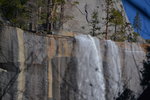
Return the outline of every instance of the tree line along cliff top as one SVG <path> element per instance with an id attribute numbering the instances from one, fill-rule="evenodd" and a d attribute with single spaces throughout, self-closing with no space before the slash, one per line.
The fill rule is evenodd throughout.
<path id="1" fill-rule="evenodd" d="M 72 6 L 76 6 L 80 4 L 80 1 L 76 1 L 56 0 L 1 0 L 0 3 L 0 9 L 1 23 L 4 23 L 12 26 L 21 28 L 21 29 L 36 33 L 50 34 L 54 34 L 59 32 L 57 31 L 63 30 L 63 24 L 64 24 L 66 20 L 71 20 L 75 17 L 73 16 L 68 16 L 64 15 L 64 8 L 65 4 L 68 4 Z M 136 28 L 140 33 L 141 26 L 140 19 L 139 15 L 135 16 L 134 22 L 134 26 L 132 27 L 130 23 L 126 21 L 125 17 L 123 16 L 122 12 L 115 8 L 113 6 L 114 1 L 112 0 L 105 0 L 104 11 L 106 15 L 102 20 L 104 20 L 104 24 L 105 28 L 103 31 L 101 28 L 102 27 L 98 25 L 103 22 L 99 20 L 100 18 L 99 13 L 96 9 L 92 12 L 91 13 L 91 18 L 89 22 L 89 26 L 90 28 L 88 34 L 95 36 L 101 39 L 110 39 L 116 41 L 122 41 L 137 42 L 139 37 L 138 33 L 134 32 L 133 33 L 133 28 Z M 109 33 L 109 28 L 113 26 L 111 33 L 110 35 Z M 84 27 L 85 26 L 81 27 L 84 28 Z"/>

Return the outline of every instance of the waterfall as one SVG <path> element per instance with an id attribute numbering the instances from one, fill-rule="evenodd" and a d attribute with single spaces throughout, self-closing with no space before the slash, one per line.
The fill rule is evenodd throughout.
<path id="1" fill-rule="evenodd" d="M 105 100 L 105 84 L 103 72 L 102 57 L 100 50 L 100 44 L 99 40 L 88 35 L 89 36 L 84 35 L 80 35 L 75 37 L 77 43 L 76 52 L 76 56 L 78 61 L 77 68 L 78 72 L 77 74 L 78 84 L 78 88 L 80 95 L 78 99 L 79 100 Z"/>
<path id="2" fill-rule="evenodd" d="M 46 37 L 44 36 L 38 36 L 33 34 L 29 34 L 17 28 L 6 28 L 1 34 L 0 44 L 1 50 L 0 55 L 6 55 L 0 60 L 1 64 L 0 71 L 0 99 L 4 100 L 8 100 L 12 99 L 17 100 L 31 100 L 29 99 L 38 100 L 45 100 L 49 99 L 64 100 L 115 100 L 125 89 L 129 89 L 134 94 L 136 99 L 144 90 L 140 84 L 141 80 L 141 76 L 140 71 L 143 67 L 143 61 L 145 58 L 146 53 L 145 49 L 150 46 L 148 45 L 124 42 L 126 43 L 117 43 L 110 40 L 103 41 L 102 39 L 101 42 L 98 38 L 92 37 L 88 35 L 76 35 L 75 37 L 51 36 Z M 18 75 L 18 67 L 20 71 Z M 17 77 L 14 80 L 14 75 Z"/>
<path id="3" fill-rule="evenodd" d="M 106 41 L 107 46 L 106 53 L 106 59 L 102 59 L 103 57 L 100 46 L 100 41 L 96 38 L 94 38 L 88 35 L 89 36 L 84 35 L 80 35 L 75 37 L 77 44 L 78 47 L 76 47 L 76 55 L 78 60 L 78 64 L 77 69 L 78 67 L 78 73 L 77 75 L 79 92 L 83 93 L 83 95 L 84 99 L 87 100 L 106 100 L 104 99 L 112 100 L 118 96 L 118 93 L 121 93 L 123 88 L 122 79 L 121 64 L 119 50 L 118 46 L 114 43 L 116 42 L 109 41 L 111 40 Z M 104 65 L 103 65 L 103 61 L 106 60 L 107 64 L 106 66 Z M 105 99 L 105 92 L 107 92 L 106 97 Z M 103 67 L 105 69 L 103 74 Z M 82 99 L 81 97 L 79 100 Z M 105 88 L 106 85 L 106 90 Z"/>
<path id="4" fill-rule="evenodd" d="M 107 43 L 107 66 L 104 66 L 107 68 L 105 69 L 106 73 L 105 76 L 106 74 L 107 86 L 108 86 L 107 89 L 107 99 L 109 100 L 113 100 L 113 98 L 117 97 L 119 92 L 121 92 L 122 88 L 122 84 L 121 79 L 122 78 L 121 67 L 120 56 L 118 46 L 113 42 L 109 40 L 105 43 Z"/>

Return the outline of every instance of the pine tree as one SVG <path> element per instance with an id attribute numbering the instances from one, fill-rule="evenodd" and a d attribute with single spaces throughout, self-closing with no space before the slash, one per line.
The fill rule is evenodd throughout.
<path id="1" fill-rule="evenodd" d="M 124 22 L 122 14 L 120 11 L 113 8 L 110 13 L 110 23 L 112 23 L 114 25 L 115 29 L 114 35 L 115 34 L 117 33 L 117 26 L 125 24 L 124 23 Z"/>
<path id="2" fill-rule="evenodd" d="M 141 29 L 141 21 L 139 13 L 137 12 L 133 22 L 133 27 L 136 31 L 137 32 L 133 32 L 128 35 L 128 37 L 127 37 L 129 42 L 137 42 L 137 39 L 140 33 Z M 130 26 L 130 28 L 131 28 L 131 27 Z"/>
<path id="3" fill-rule="evenodd" d="M 47 25 L 47 32 L 50 32 L 55 28 L 58 21 L 61 23 L 62 23 L 61 18 L 58 17 L 63 17 L 63 7 L 65 3 L 65 0 L 48 0 L 47 3 L 47 17 L 46 21 Z M 58 13 L 57 11 L 60 6 L 61 9 Z"/>
<path id="4" fill-rule="evenodd" d="M 106 22 L 106 26 L 105 39 L 109 38 L 108 37 L 108 32 L 109 22 L 110 16 L 109 18 L 110 14 L 110 10 L 112 9 L 113 1 L 111 0 L 105 0 L 106 4 L 106 10 L 105 8 L 106 16 L 105 20 Z"/>
<path id="5" fill-rule="evenodd" d="M 90 30 L 90 34 L 93 36 L 99 35 L 100 33 L 100 27 L 97 25 L 100 23 L 98 19 L 98 12 L 96 11 L 95 10 L 92 14 L 92 18 L 90 23 L 91 29 Z"/>
<path id="6" fill-rule="evenodd" d="M 2 16 L 5 20 L 9 21 L 10 24 L 14 26 L 21 27 L 19 28 L 24 28 L 25 26 L 26 21 L 28 18 L 28 13 L 27 15 L 25 4 L 26 4 L 28 0 L 0 0 L 0 12 Z"/>
<path id="7" fill-rule="evenodd" d="M 110 16 L 109 17 L 109 21 L 110 25 L 113 25 L 115 30 L 114 31 L 113 36 L 112 34 L 110 38 L 115 41 L 124 41 L 126 39 L 125 32 L 123 28 L 125 28 L 125 24 L 124 17 L 123 17 L 121 12 L 120 11 L 115 9 L 116 8 L 111 9 Z"/>
<path id="8" fill-rule="evenodd" d="M 141 25 L 142 27 L 141 22 L 141 21 L 139 13 L 137 11 L 135 18 L 134 17 L 133 27 L 136 29 L 137 33 L 140 33 L 141 29 Z"/>
<path id="9" fill-rule="evenodd" d="M 47 32 L 48 34 L 51 30 L 50 20 L 50 16 L 51 12 L 49 11 L 51 11 L 50 7 L 51 3 L 51 0 L 47 0 L 47 15 L 46 22 Z"/>

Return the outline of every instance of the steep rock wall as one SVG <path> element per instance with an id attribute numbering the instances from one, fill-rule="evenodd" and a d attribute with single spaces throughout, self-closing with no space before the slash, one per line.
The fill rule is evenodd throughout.
<path id="1" fill-rule="evenodd" d="M 64 20 L 63 29 L 66 30 L 84 34 L 90 33 L 89 32 L 91 28 L 90 23 L 92 19 L 91 16 L 92 18 L 92 13 L 95 11 L 97 11 L 98 15 L 98 19 L 100 23 L 99 22 L 99 27 L 100 27 L 102 32 L 105 32 L 106 28 L 106 19 L 105 21 L 106 15 L 106 4 L 105 0 L 66 0 L 68 1 L 66 5 L 65 3 L 64 10 L 64 17 L 66 17 L 70 16 L 72 18 L 68 19 L 70 18 L 65 18 L 66 20 L 65 22 Z M 114 8 L 122 12 L 122 14 L 128 23 L 128 20 L 124 11 L 123 4 L 122 6 L 122 1 L 120 0 L 112 0 L 113 2 L 113 8 Z M 108 33 L 112 33 L 114 29 L 114 27 L 109 27 L 108 31 L 110 32 Z M 74 2 L 78 2 L 78 4 L 74 4 Z"/>
<path id="2" fill-rule="evenodd" d="M 139 44 L 131 43 L 123 42 L 125 43 L 116 43 L 110 40 L 104 41 L 106 40 L 101 41 L 97 38 L 86 35 L 78 35 L 73 37 L 69 36 L 59 36 L 54 35 L 44 36 L 40 36 L 30 33 L 21 30 L 21 29 L 10 27 L 4 27 L 0 35 L 0 99 L 3 100 L 113 100 L 117 97 L 120 92 L 121 94 L 126 87 L 133 91 L 137 98 L 142 91 L 142 87 L 140 85 L 140 80 L 141 78 L 140 71 L 142 67 L 142 62 L 145 56 L 145 52 L 143 47 Z"/>

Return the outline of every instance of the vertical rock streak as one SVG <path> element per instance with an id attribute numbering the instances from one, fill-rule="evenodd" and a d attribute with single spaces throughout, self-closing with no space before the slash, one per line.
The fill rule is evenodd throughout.
<path id="1" fill-rule="evenodd" d="M 48 37 L 48 41 L 47 39 L 49 45 L 48 50 L 48 98 L 52 98 L 53 97 L 52 92 L 53 94 L 52 85 L 53 81 L 52 72 L 52 63 L 51 65 L 52 62 L 51 61 L 52 57 L 56 54 L 55 51 L 56 51 L 55 48 L 55 40 L 53 39 L 49 39 Z"/>
<path id="2" fill-rule="evenodd" d="M 18 88 L 17 92 L 18 90 L 17 95 L 17 100 L 23 100 L 23 94 L 25 90 L 25 71 L 24 73 L 25 67 L 24 61 L 25 62 L 24 48 L 25 50 L 24 46 L 23 31 L 21 29 L 17 29 L 18 40 L 19 48 L 19 55 L 18 62 L 20 63 L 19 70 L 20 68 L 20 73 L 18 77 L 18 81 L 17 79 L 18 83 L 17 90 Z"/>

